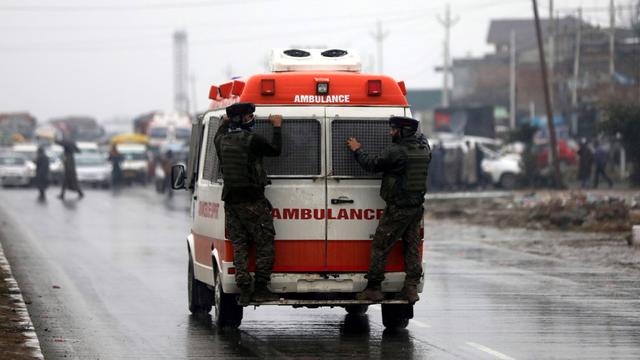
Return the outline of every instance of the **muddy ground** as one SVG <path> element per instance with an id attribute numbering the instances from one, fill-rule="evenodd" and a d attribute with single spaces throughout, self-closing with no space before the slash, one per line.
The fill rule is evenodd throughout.
<path id="1" fill-rule="evenodd" d="M 640 271 L 640 246 L 631 244 L 631 226 L 640 224 L 640 191 L 598 191 L 584 192 L 548 191 L 546 192 L 523 192 L 484 198 L 437 198 L 428 200 L 426 220 L 443 220 L 466 224 L 463 231 L 478 233 L 475 237 L 480 241 L 520 251 L 612 267 L 619 271 Z"/>

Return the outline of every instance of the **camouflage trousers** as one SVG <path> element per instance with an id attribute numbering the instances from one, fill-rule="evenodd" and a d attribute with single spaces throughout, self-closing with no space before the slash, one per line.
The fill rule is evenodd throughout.
<path id="1" fill-rule="evenodd" d="M 270 279 L 274 261 L 274 243 L 275 231 L 271 214 L 271 207 L 267 199 L 263 199 L 253 202 L 234 204 L 225 203 L 225 225 L 233 245 L 234 264 L 236 269 L 235 279 L 238 287 L 246 287 L 251 285 L 251 276 L 248 270 L 249 249 L 253 241 L 256 246 L 256 263 L 255 280 L 257 284 L 267 284 Z"/>
<path id="2" fill-rule="evenodd" d="M 370 260 L 370 267 L 367 277 L 369 287 L 378 287 L 384 279 L 384 270 L 387 258 L 391 250 L 394 246 L 397 240 L 401 239 L 403 243 L 405 270 L 406 274 L 405 285 L 415 285 L 419 284 L 422 274 L 422 268 L 419 250 L 420 242 L 420 226 L 424 210 L 423 206 L 408 208 L 400 208 L 394 205 L 389 204 L 385 209 L 377 228 L 372 243 L 372 248 Z"/>

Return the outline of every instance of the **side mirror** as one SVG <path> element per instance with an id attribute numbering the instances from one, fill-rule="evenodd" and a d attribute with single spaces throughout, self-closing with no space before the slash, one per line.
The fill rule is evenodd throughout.
<path id="1" fill-rule="evenodd" d="M 171 171 L 171 188 L 174 190 L 186 189 L 186 171 L 185 166 L 181 164 L 177 164 L 172 166 Z"/>

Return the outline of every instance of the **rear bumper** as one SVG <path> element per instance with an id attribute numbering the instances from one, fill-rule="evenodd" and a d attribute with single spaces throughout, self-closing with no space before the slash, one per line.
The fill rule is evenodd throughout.
<path id="1" fill-rule="evenodd" d="M 271 274 L 270 290 L 276 293 L 291 293 L 298 294 L 321 293 L 355 293 L 364 290 L 367 284 L 366 273 L 275 273 Z M 403 287 L 405 276 L 405 272 L 389 272 L 385 274 L 385 279 L 382 284 L 382 291 L 389 293 L 399 292 Z M 235 282 L 235 274 L 228 274 L 228 269 L 234 266 L 232 262 L 222 262 L 223 271 L 221 276 L 223 291 L 226 293 L 239 293 L 240 291 Z M 423 291 L 424 278 L 422 278 L 418 287 L 419 292 Z"/>

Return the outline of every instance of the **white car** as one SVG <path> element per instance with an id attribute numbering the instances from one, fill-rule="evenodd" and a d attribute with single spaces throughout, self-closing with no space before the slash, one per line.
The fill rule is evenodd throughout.
<path id="1" fill-rule="evenodd" d="M 480 145 L 480 149 L 484 155 L 481 166 L 484 173 L 488 174 L 493 184 L 504 189 L 514 189 L 517 185 L 519 176 L 520 176 L 523 170 L 522 163 L 522 158 L 520 154 L 515 152 L 500 152 L 492 150 L 485 146 Z"/>
<path id="2" fill-rule="evenodd" d="M 5 153 L 0 155 L 0 183 L 4 186 L 14 185 L 15 186 L 25 186 L 29 185 L 35 176 L 36 165 L 23 154 L 17 153 Z"/>
<path id="3" fill-rule="evenodd" d="M 81 154 L 83 153 L 75 155 L 76 170 L 79 182 L 91 185 L 97 187 L 108 188 L 111 184 L 111 178 L 112 166 L 102 154 Z"/>

